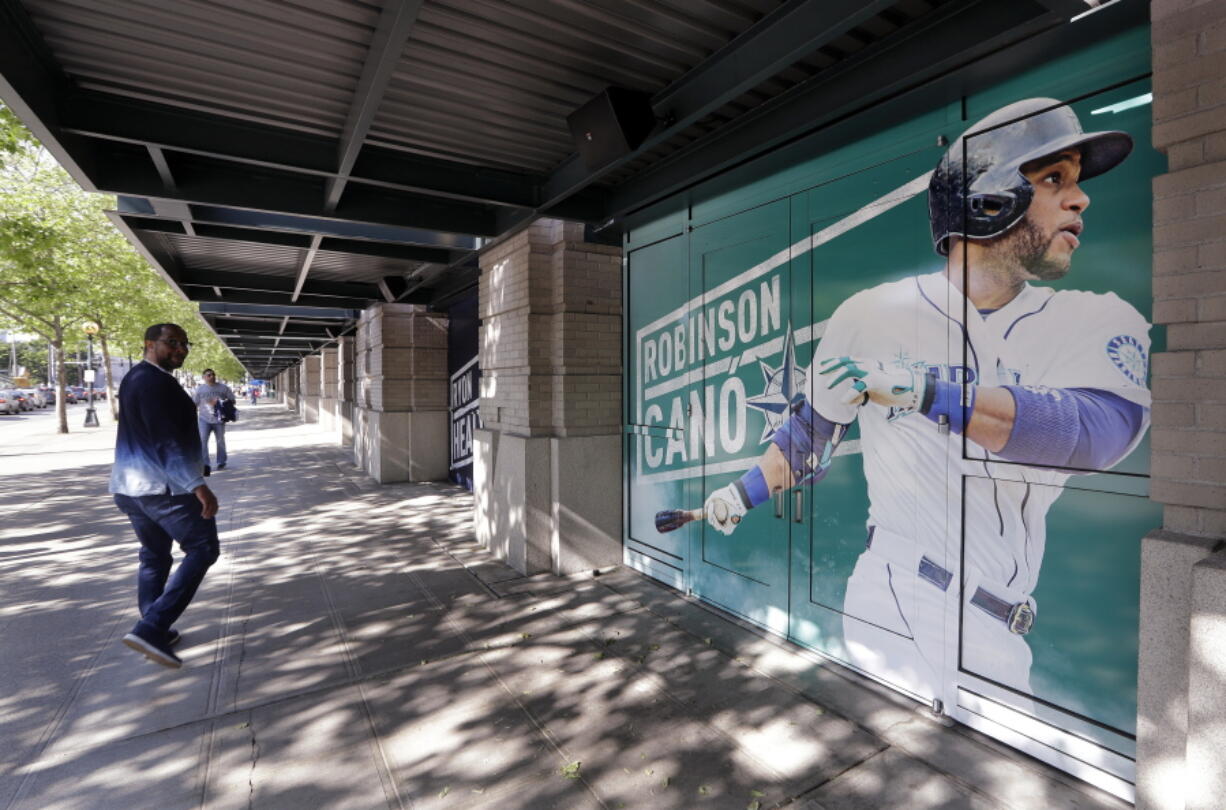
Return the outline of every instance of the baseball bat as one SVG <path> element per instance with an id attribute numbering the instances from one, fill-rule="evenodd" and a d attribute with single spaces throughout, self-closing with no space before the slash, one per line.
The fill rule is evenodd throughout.
<path id="1" fill-rule="evenodd" d="M 663 533 L 671 532 L 692 521 L 701 521 L 705 519 L 705 513 L 703 509 L 685 510 L 676 509 L 672 510 L 663 510 L 656 513 L 655 518 L 655 525 L 658 532 Z M 732 522 L 737 524 L 741 521 L 741 516 L 732 516 Z"/>

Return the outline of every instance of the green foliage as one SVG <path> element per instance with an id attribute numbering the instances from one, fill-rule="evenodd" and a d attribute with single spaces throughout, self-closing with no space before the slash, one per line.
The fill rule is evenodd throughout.
<path id="1" fill-rule="evenodd" d="M 23 149 L 23 145 L 31 143 L 33 139 L 28 131 L 12 111 L 0 103 L 0 154 L 12 155 L 17 153 Z"/>
<path id="2" fill-rule="evenodd" d="M 222 378 L 237 380 L 245 376 L 244 369 L 200 317 L 196 305 L 181 298 L 115 229 L 104 213 L 115 202 L 108 196 L 87 194 L 48 156 L 9 110 L 0 105 L 0 323 L 38 334 L 48 340 L 76 341 L 85 322 L 92 321 L 100 326 L 98 337 L 112 354 L 143 357 L 143 332 L 148 325 L 160 322 L 178 322 L 188 333 L 194 345 L 185 367 L 190 372 L 213 366 Z"/>

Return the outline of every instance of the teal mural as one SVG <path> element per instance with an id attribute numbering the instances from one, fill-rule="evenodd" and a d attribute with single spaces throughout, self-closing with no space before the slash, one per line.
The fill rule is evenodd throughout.
<path id="1" fill-rule="evenodd" d="M 1077 76 L 1078 59 L 1100 59 L 1113 48 L 1148 56 L 1135 36 L 1039 71 L 1047 85 L 1023 81 L 969 98 L 888 134 L 888 152 L 875 143 L 805 160 L 738 185 L 727 178 L 672 201 L 627 240 L 627 563 L 970 722 L 983 715 L 1068 756 L 1088 756 L 1078 745 L 1096 746 L 1095 765 L 1127 781 L 1134 751 L 1140 539 L 1162 521 L 1148 494 L 1148 359 L 1165 341 L 1150 324 L 1151 178 L 1166 167 L 1151 145 L 1147 79 L 1125 80 L 1138 59 L 1116 58 L 1114 76 L 1099 69 Z M 788 193 L 764 200 L 764 189 Z"/>

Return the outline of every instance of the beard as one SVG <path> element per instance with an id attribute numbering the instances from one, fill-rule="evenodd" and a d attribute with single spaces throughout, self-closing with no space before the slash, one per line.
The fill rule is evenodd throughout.
<path id="1" fill-rule="evenodd" d="M 1022 268 L 1039 281 L 1053 281 L 1063 278 L 1070 269 L 1071 256 L 1051 255 L 1051 247 L 1060 233 L 1045 233 L 1026 216 L 1015 228 L 999 239 L 995 246 L 1001 262 Z"/>

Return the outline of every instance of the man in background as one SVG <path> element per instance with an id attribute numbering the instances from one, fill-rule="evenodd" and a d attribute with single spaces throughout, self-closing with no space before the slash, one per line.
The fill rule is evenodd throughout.
<path id="1" fill-rule="evenodd" d="M 222 400 L 234 400 L 234 394 L 228 386 L 217 382 L 215 372 L 211 369 L 206 369 L 203 373 L 204 382 L 197 386 L 191 397 L 197 408 L 199 435 L 206 470 L 210 470 L 208 441 L 210 435 L 215 435 L 217 470 L 223 470 L 226 466 L 228 457 L 225 442 L 225 426 L 217 407 Z"/>
<path id="2" fill-rule="evenodd" d="M 182 637 L 172 627 L 193 598 L 209 567 L 219 558 L 219 543 L 215 518 L 219 502 L 204 481 L 204 464 L 191 399 L 170 373 L 183 364 L 190 347 L 186 332 L 178 325 L 166 323 L 149 327 L 145 333 L 145 358 L 125 375 L 119 389 L 120 411 L 114 463 L 109 488 L 117 505 L 128 517 L 139 539 L 138 606 L 142 617 L 122 641 L 158 664 L 177 670 L 183 662 L 172 650 Z M 172 548 L 176 539 L 185 555 L 171 578 Z"/>

